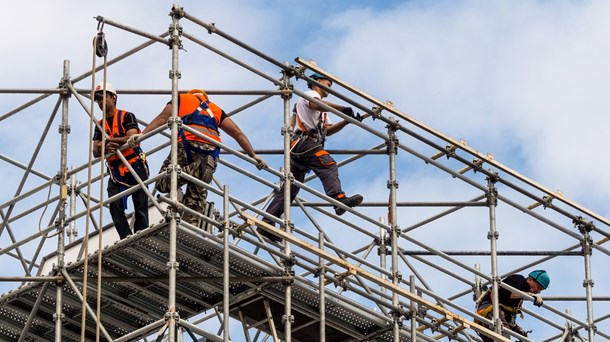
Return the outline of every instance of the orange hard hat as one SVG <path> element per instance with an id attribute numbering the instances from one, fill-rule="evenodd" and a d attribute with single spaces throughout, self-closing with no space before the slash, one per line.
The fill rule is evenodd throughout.
<path id="1" fill-rule="evenodd" d="M 197 95 L 201 95 L 203 96 L 205 101 L 207 101 L 209 98 L 207 94 L 204 90 L 196 88 L 192 89 L 191 89 L 187 92 L 190 94 Z"/>

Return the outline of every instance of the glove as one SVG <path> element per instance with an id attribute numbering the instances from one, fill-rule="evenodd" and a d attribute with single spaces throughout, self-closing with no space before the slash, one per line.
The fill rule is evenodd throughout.
<path id="1" fill-rule="evenodd" d="M 543 302 L 543 300 L 541 296 L 540 295 L 532 294 L 530 292 L 530 294 L 533 298 L 534 305 L 538 307 L 542 306 Z"/>
<path id="2" fill-rule="evenodd" d="M 342 107 L 344 108 L 340 111 L 343 113 L 353 118 L 354 116 L 354 112 L 352 108 L 350 107 Z"/>
<path id="3" fill-rule="evenodd" d="M 258 170 L 261 170 L 268 167 L 268 165 L 265 160 L 261 157 L 257 155 L 255 155 L 252 157 L 256 162 L 256 166 Z"/>
<path id="4" fill-rule="evenodd" d="M 131 135 L 127 141 L 127 144 L 131 147 L 133 148 L 137 146 L 137 144 L 138 144 L 136 140 L 137 140 L 143 135 L 138 133 L 137 133 L 132 135 Z"/>

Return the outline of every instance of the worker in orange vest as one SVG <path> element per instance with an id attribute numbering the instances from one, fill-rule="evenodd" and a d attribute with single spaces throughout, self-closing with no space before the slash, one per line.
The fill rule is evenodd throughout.
<path id="1" fill-rule="evenodd" d="M 120 110 L 116 107 L 118 96 L 111 84 L 105 83 L 105 98 L 104 94 L 104 83 L 100 82 L 96 87 L 94 93 L 94 100 L 104 112 L 105 120 L 104 130 L 107 135 L 105 149 L 105 154 L 114 153 L 122 145 L 126 143 L 130 136 L 141 133 L 134 114 L 124 110 Z M 138 184 L 135 178 L 129 171 L 128 167 L 121 161 L 117 155 L 113 154 L 106 158 L 107 168 L 110 175 L 107 188 L 108 196 L 111 197 L 129 188 Z M 116 229 L 121 239 L 128 237 L 132 232 L 125 214 L 127 206 L 127 195 L 114 201 L 109 204 L 110 213 Z M 134 214 L 135 220 L 133 228 L 134 232 L 147 228 L 149 224 L 148 215 L 148 198 L 146 192 L 140 188 L 131 194 L 134 207 Z M 121 151 L 127 161 L 142 181 L 148 179 L 149 173 L 145 156 L 139 145 L 135 144 Z M 93 137 L 93 153 L 94 157 L 100 157 L 102 148 L 102 134 L 100 130 L 104 120 L 100 120 Z"/>

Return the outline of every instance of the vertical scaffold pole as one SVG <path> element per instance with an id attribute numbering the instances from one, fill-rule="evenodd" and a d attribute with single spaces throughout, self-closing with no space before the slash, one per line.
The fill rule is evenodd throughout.
<path id="1" fill-rule="evenodd" d="M 292 95 L 292 85 L 290 81 L 290 76 L 283 70 L 282 89 L 282 96 L 284 103 L 284 126 L 281 131 L 284 137 L 284 218 L 283 227 L 287 234 L 291 234 L 293 224 L 291 220 L 291 186 L 293 178 L 290 166 L 290 144 L 292 133 L 290 122 L 290 99 Z M 284 280 L 285 292 L 285 311 L 282 320 L 284 324 L 285 342 L 291 342 L 291 333 L 294 317 L 291 312 L 292 292 L 291 293 L 293 280 Z M 294 261 L 290 258 L 282 261 L 284 266 L 284 275 L 289 277 L 294 276 Z M 291 246 L 289 242 L 284 239 L 284 253 L 291 256 Z"/>
<path id="2" fill-rule="evenodd" d="M 411 342 L 416 342 L 417 340 L 417 330 L 416 321 L 417 313 L 416 315 L 417 309 L 417 304 L 415 301 L 411 300 L 410 305 L 411 319 L 410 326 L 411 338 Z M 415 280 L 415 276 L 410 274 L 409 278 L 410 288 L 410 292 L 415 295 L 416 293 Z"/>
<path id="3" fill-rule="evenodd" d="M 487 178 L 488 183 L 487 200 L 487 204 L 489 208 L 489 224 L 490 228 L 487 237 L 490 241 L 491 257 L 492 298 L 493 310 L 492 309 L 494 328 L 495 332 L 501 334 L 502 330 L 502 325 L 499 317 L 498 292 L 500 280 L 498 275 L 497 260 L 497 240 L 499 235 L 496 229 L 496 214 L 495 210 L 497 205 L 497 191 L 495 184 L 497 181 L 497 177 L 494 171 L 490 169 L 491 173 Z"/>
<path id="4" fill-rule="evenodd" d="M 178 201 L 178 178 L 177 149 L 178 127 L 178 81 L 181 77 L 178 67 L 178 53 L 181 46 L 181 39 L 180 41 L 181 29 L 178 22 L 181 17 L 181 10 L 175 3 L 170 14 L 172 18 L 172 23 L 170 27 L 170 37 L 172 53 L 172 68 L 170 71 L 170 77 L 172 81 L 172 116 L 170 120 L 171 140 L 170 198 L 173 204 Z M 179 266 L 177 262 L 177 224 L 178 214 L 175 209 L 170 207 L 171 212 L 170 227 L 168 274 L 169 293 L 168 298 L 168 311 L 166 315 L 168 323 L 169 342 L 175 342 L 176 338 L 176 322 L 180 319 L 176 310 L 176 274 Z"/>
<path id="5" fill-rule="evenodd" d="M 398 237 L 400 230 L 397 224 L 396 195 L 396 190 L 398 187 L 398 182 L 396 178 L 396 156 L 398 149 L 398 142 L 395 134 L 398 127 L 398 121 L 391 117 L 391 123 L 387 125 L 388 130 L 387 151 L 389 158 L 389 179 L 387 185 L 389 192 L 389 215 L 388 222 L 391 229 L 391 251 L 392 273 L 392 283 L 398 287 L 402 277 L 399 270 L 398 257 Z M 400 329 L 402 325 L 401 314 L 398 309 L 399 305 L 399 300 L 397 292 L 393 292 L 392 297 L 392 304 L 395 309 L 393 311 L 393 341 L 399 341 L 400 333 Z"/>
<path id="6" fill-rule="evenodd" d="M 320 297 L 319 301 L 320 305 L 319 310 L 320 319 L 319 334 L 319 342 L 326 342 L 325 335 L 326 332 L 325 327 L 325 265 L 325 260 L 320 255 L 319 260 L 318 272 L 319 282 L 319 295 Z M 324 235 L 321 231 L 319 234 L 319 248 L 324 251 Z"/>
<path id="7" fill-rule="evenodd" d="M 60 94 L 62 97 L 62 119 L 59 127 L 59 131 L 61 138 L 60 168 L 57 176 L 57 180 L 60 191 L 60 197 L 58 218 L 55 222 L 55 226 L 57 230 L 58 241 L 57 254 L 56 274 L 60 276 L 64 267 L 65 247 L 64 233 L 66 217 L 66 209 L 68 192 L 67 177 L 67 151 L 68 135 L 70 132 L 70 127 L 68 123 L 68 108 L 70 93 L 68 89 L 67 84 L 70 80 L 69 72 L 70 68 L 70 64 L 68 60 L 64 60 L 63 67 L 63 76 L 60 86 Z M 59 280 L 56 284 L 56 311 L 54 315 L 55 325 L 55 342 L 62 342 L 62 330 L 64 314 L 63 313 L 63 281 Z"/>
<path id="8" fill-rule="evenodd" d="M 580 217 L 578 217 L 575 223 L 582 235 L 581 245 L 582 249 L 582 254 L 584 258 L 585 278 L 583 282 L 583 286 L 586 290 L 587 321 L 588 342 L 595 342 L 596 325 L 595 327 L 593 312 L 592 289 L 594 285 L 594 282 L 591 276 L 591 265 L 592 245 L 593 241 L 589 234 L 593 227 L 591 222 Z"/>
<path id="9" fill-rule="evenodd" d="M 223 225 L 224 230 L 223 239 L 223 342 L 229 342 L 229 322 L 230 318 L 229 312 L 230 290 L 229 267 L 230 269 L 229 258 L 229 189 L 228 185 L 223 185 L 223 218 L 224 216 Z"/>

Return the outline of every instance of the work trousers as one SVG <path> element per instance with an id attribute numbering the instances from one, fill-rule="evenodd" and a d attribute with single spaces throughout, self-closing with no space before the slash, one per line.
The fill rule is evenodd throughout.
<path id="1" fill-rule="evenodd" d="M 190 161 L 187 155 L 184 145 L 179 141 L 177 153 L 177 163 L 181 167 L 181 171 L 205 183 L 210 183 L 217 166 L 217 158 L 212 157 L 210 154 L 198 153 L 192 150 L 190 152 Z M 206 188 L 188 181 L 182 177 L 178 177 L 178 188 L 186 184 L 186 189 L 182 201 L 185 206 L 197 212 L 202 213 L 205 208 L 207 193 Z M 158 191 L 164 193 L 169 193 L 171 189 L 171 180 L 168 173 L 167 176 L 160 179 L 155 186 Z M 201 142 L 189 142 L 187 143 L 195 149 L 211 152 L 216 148 L 212 145 Z M 184 213 L 181 219 L 194 225 L 198 225 L 199 219 L 194 215 Z M 171 163 L 171 155 L 165 159 L 159 173 L 166 173 L 166 169 Z"/>
<path id="2" fill-rule="evenodd" d="M 514 325 L 513 318 L 513 314 L 509 312 L 505 312 L 504 310 L 500 308 L 499 313 L 499 317 L 501 321 L 503 326 L 503 330 L 502 335 L 503 336 L 510 339 L 510 335 L 505 331 L 508 329 L 513 330 L 512 328 Z M 492 306 L 492 302 L 482 302 L 477 311 L 483 310 Z M 494 342 L 494 339 L 491 338 L 479 333 L 479 335 L 484 342 Z M 493 309 L 487 313 L 486 318 L 493 321 Z M 475 322 L 485 326 L 493 330 L 493 327 L 489 326 L 483 322 L 475 320 Z"/>
<path id="3" fill-rule="evenodd" d="M 335 198 L 342 193 L 337 164 L 332 157 L 316 139 L 304 136 L 293 146 L 291 156 L 291 171 L 295 179 L 302 183 L 306 175 L 309 171 L 313 171 L 321 180 L 326 195 L 330 197 Z M 279 217 L 284 211 L 284 190 L 283 186 L 277 191 L 266 212 L 274 216 Z M 291 203 L 296 197 L 300 188 L 292 184 L 290 190 Z M 264 218 L 263 221 L 272 224 L 270 219 Z"/>
<path id="4" fill-rule="evenodd" d="M 148 197 L 144 190 L 141 188 L 131 194 L 132 200 L 134 207 L 134 215 L 135 219 L 134 226 L 134 233 L 141 230 L 145 229 L 149 226 L 148 209 Z M 124 204 L 125 198 L 119 198 L 109 204 L 110 213 L 117 232 L 122 240 L 132 233 L 125 212 L 126 209 Z M 127 188 L 127 184 L 122 184 L 115 181 L 110 177 L 108 183 L 107 192 L 109 198 L 123 191 Z M 142 161 L 138 161 L 132 166 L 142 181 L 148 180 L 148 170 Z M 140 185 L 131 185 L 135 187 Z M 128 177 L 132 179 L 133 177 Z"/>

